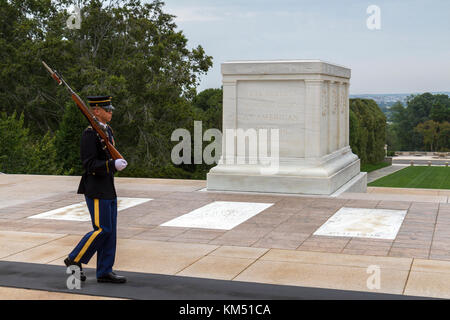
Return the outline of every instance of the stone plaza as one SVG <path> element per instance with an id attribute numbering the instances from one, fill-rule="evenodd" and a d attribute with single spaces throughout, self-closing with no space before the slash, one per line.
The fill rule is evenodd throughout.
<path id="1" fill-rule="evenodd" d="M 152 275 L 168 275 L 180 280 L 184 277 L 289 286 L 320 288 L 412 296 L 450 298 L 450 227 L 450 191 L 377 188 L 369 188 L 367 193 L 344 193 L 336 197 L 226 192 L 205 192 L 206 181 L 157 179 L 116 178 L 118 195 L 126 200 L 118 214 L 118 249 L 115 269 Z M 32 281 L 22 287 L 3 283 L 5 276 L 0 277 L 0 296 L 4 299 L 93 299 L 83 294 L 83 290 L 64 290 L 66 277 L 63 259 L 84 233 L 92 229 L 91 222 L 82 218 L 86 213 L 73 213 L 70 208 L 83 202 L 83 197 L 75 193 L 80 177 L 58 176 L 0 175 L 0 273 L 3 263 L 33 264 L 37 266 L 60 267 L 59 273 L 52 274 L 56 286 L 33 290 Z M 205 218 L 216 219 L 215 226 L 199 226 L 190 218 L 190 224 L 171 225 L 176 219 L 196 212 Z M 378 288 L 367 287 L 369 266 L 379 266 L 381 283 Z M 95 285 L 95 256 L 86 267 L 87 276 L 86 289 Z M 236 212 L 236 208 L 249 215 L 238 224 L 229 226 L 222 224 Z M 345 213 L 354 210 L 358 213 L 360 230 L 354 230 L 354 221 L 342 220 Z M 383 216 L 390 212 L 396 213 L 395 228 L 383 227 Z M 106 287 L 102 294 L 96 293 L 99 299 L 111 298 Z M 216 210 L 200 211 L 207 206 L 214 206 Z M 348 226 L 347 230 L 340 228 L 341 235 L 333 227 Z M 373 219 L 373 214 L 379 214 L 382 219 Z M 328 230 L 327 236 L 321 233 Z"/>

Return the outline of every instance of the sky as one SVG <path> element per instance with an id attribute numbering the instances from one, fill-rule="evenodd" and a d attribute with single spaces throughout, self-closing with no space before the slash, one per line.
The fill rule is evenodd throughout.
<path id="1" fill-rule="evenodd" d="M 371 1 L 357 0 L 271 0 L 165 0 L 164 11 L 176 16 L 177 31 L 182 31 L 188 40 L 188 47 L 193 48 L 201 45 L 209 56 L 213 56 L 213 66 L 206 75 L 202 76 L 198 91 L 210 88 L 220 88 L 222 79 L 219 66 L 225 61 L 244 60 L 317 59 L 351 68 L 350 94 L 376 93 L 415 93 L 445 91 L 450 91 L 450 0 L 391 0 L 387 1 L 375 0 Z M 371 4 L 379 7 L 379 20 L 375 20 L 375 11 L 366 11 Z M 373 24 L 379 22 L 379 29 L 368 29 L 367 20 Z"/>

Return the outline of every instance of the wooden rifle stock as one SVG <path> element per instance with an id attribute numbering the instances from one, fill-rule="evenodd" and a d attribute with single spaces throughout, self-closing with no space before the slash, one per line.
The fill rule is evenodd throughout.
<path id="1" fill-rule="evenodd" d="M 77 106 L 86 118 L 92 127 L 100 137 L 105 147 L 107 148 L 112 159 L 116 160 L 119 159 L 123 159 L 123 157 L 118 151 L 110 142 L 107 136 L 106 132 L 101 126 L 97 119 L 93 116 L 85 104 L 81 99 L 70 87 L 58 73 L 50 68 L 43 60 L 42 62 L 44 66 L 59 85 L 64 84 L 68 90 Z"/>

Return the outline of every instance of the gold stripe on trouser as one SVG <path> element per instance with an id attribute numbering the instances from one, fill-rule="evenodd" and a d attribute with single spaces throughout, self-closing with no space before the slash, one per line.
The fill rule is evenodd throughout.
<path id="1" fill-rule="evenodd" d="M 100 228 L 99 219 L 99 199 L 94 199 L 94 223 L 97 228 L 98 226 L 98 230 L 94 232 L 93 233 L 85 244 L 82 249 L 77 256 L 74 261 L 77 262 L 81 259 L 84 254 L 94 240 L 102 230 L 102 228 Z"/>

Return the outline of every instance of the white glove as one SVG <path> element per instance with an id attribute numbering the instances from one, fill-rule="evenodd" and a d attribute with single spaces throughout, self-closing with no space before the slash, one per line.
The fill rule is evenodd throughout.
<path id="1" fill-rule="evenodd" d="M 122 171 L 127 165 L 127 161 L 123 159 L 119 159 L 115 160 L 115 166 L 118 171 Z"/>

